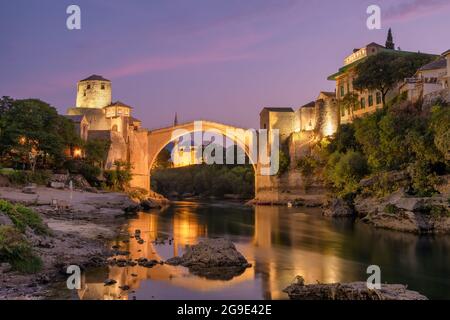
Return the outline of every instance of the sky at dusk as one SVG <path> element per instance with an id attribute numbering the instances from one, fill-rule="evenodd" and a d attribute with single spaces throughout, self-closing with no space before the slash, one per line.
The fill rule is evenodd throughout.
<path id="1" fill-rule="evenodd" d="M 450 0 L 402 0 L 390 1 L 342 0 L 338 1 L 310 0 L 87 0 L 80 1 L 50 0 L 0 0 L 0 94 L 18 98 L 39 98 L 56 107 L 60 113 L 75 105 L 76 82 L 92 74 L 99 74 L 113 81 L 113 98 L 134 106 L 134 116 L 142 120 L 144 126 L 150 129 L 170 125 L 177 111 L 179 122 L 204 119 L 242 127 L 259 127 L 259 111 L 264 107 L 298 107 L 315 99 L 321 91 L 334 91 L 334 83 L 327 80 L 327 76 L 336 72 L 352 49 L 361 47 L 371 42 L 377 42 L 384 45 L 388 27 L 393 29 L 395 44 L 403 50 L 427 52 L 440 54 L 450 48 L 449 36 L 450 24 Z M 80 5 L 82 13 L 82 29 L 71 31 L 66 28 L 66 8 L 71 4 Z M 371 4 L 378 4 L 382 10 L 382 30 L 369 31 L 366 26 L 367 8 Z"/>

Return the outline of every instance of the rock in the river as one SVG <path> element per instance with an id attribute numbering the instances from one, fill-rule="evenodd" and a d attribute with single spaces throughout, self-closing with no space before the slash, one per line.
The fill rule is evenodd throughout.
<path id="1" fill-rule="evenodd" d="M 291 300 L 427 300 L 427 298 L 415 291 L 407 290 L 407 287 L 403 285 L 393 284 L 382 284 L 380 289 L 368 289 L 366 282 L 362 282 L 326 284 L 317 284 L 305 285 L 303 281 L 299 281 L 296 283 L 292 284 L 282 291 L 286 292 Z"/>
<path id="2" fill-rule="evenodd" d="M 154 209 L 158 209 L 162 207 L 157 203 L 149 199 L 141 201 L 140 206 L 143 211 L 148 211 Z"/>
<path id="3" fill-rule="evenodd" d="M 323 215 L 329 217 L 337 218 L 346 217 L 352 217 L 354 216 L 354 212 L 352 209 L 345 200 L 337 198 L 332 198 L 327 204 L 324 210 L 323 211 Z"/>
<path id="4" fill-rule="evenodd" d="M 167 264 L 172 265 L 181 265 L 188 268 L 192 273 L 212 279 L 231 279 L 236 276 L 242 274 L 246 268 L 251 267 L 243 255 L 237 251 L 234 245 L 231 241 L 224 239 L 206 239 L 196 245 L 186 247 L 185 253 L 180 257 L 175 257 L 166 261 Z"/>

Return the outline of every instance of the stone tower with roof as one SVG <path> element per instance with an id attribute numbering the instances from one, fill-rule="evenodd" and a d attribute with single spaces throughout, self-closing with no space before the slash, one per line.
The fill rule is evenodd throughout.
<path id="1" fill-rule="evenodd" d="M 77 92 L 76 107 L 81 108 L 95 108 L 100 109 L 107 106 L 111 104 L 112 100 L 112 93 L 111 82 L 101 76 L 97 75 L 93 75 L 89 77 L 78 82 L 77 88 Z"/>
<path id="2" fill-rule="evenodd" d="M 92 140 L 96 139 L 105 140 L 110 142 L 110 147 L 105 164 L 105 169 L 113 168 L 115 161 L 130 162 L 135 155 L 139 158 L 146 156 L 140 154 L 136 149 L 133 153 L 130 149 L 135 149 L 141 143 L 146 141 L 146 131 L 141 129 L 141 121 L 132 117 L 132 107 L 120 101 L 112 102 L 112 90 L 111 81 L 99 75 L 93 75 L 78 82 L 77 87 L 76 106 L 68 109 L 67 113 L 67 117 L 73 121 L 83 140 Z"/>

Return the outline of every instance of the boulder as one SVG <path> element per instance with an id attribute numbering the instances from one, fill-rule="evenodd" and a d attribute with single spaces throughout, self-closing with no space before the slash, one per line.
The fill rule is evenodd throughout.
<path id="1" fill-rule="evenodd" d="M 305 285 L 303 281 L 299 281 L 298 283 L 294 283 L 283 290 L 288 295 L 291 300 L 427 300 L 427 298 L 416 291 L 407 290 L 407 286 L 395 284 L 382 284 L 380 289 L 369 289 L 366 282 L 362 282 L 325 284 L 317 284 Z"/>
<path id="2" fill-rule="evenodd" d="M 329 217 L 339 218 L 346 217 L 353 217 L 354 213 L 354 212 L 351 207 L 347 204 L 347 202 L 342 199 L 336 198 L 332 198 L 327 204 L 324 210 L 323 211 L 323 215 Z"/>
<path id="3" fill-rule="evenodd" d="M 76 187 L 89 192 L 96 192 L 97 190 L 91 186 L 89 182 L 81 175 L 72 175 L 70 178 L 73 182 Z"/>
<path id="4" fill-rule="evenodd" d="M 14 225 L 11 219 L 7 215 L 2 213 L 1 211 L 0 214 L 0 225 L 14 226 L 12 225 Z"/>
<path id="5" fill-rule="evenodd" d="M 161 208 L 161 206 L 155 202 L 149 199 L 141 201 L 140 206 L 143 211 L 148 211 L 153 209 L 157 209 Z"/>
<path id="6" fill-rule="evenodd" d="M 69 174 L 53 174 L 50 180 L 52 182 L 57 182 L 65 184 L 67 183 L 69 178 Z"/>
<path id="7" fill-rule="evenodd" d="M 251 266 L 242 254 L 237 251 L 233 243 L 227 239 L 206 239 L 196 245 L 186 247 L 185 253 L 180 257 L 175 257 L 166 261 L 167 264 L 172 265 L 181 265 L 188 268 L 194 274 L 205 277 L 209 279 L 219 279 L 228 280 L 243 273 L 245 269 Z"/>
<path id="8" fill-rule="evenodd" d="M 36 190 L 37 188 L 36 184 L 31 184 L 27 186 L 22 189 L 22 192 L 26 194 L 36 194 Z"/>
<path id="9" fill-rule="evenodd" d="M 55 189 L 64 189 L 66 185 L 62 182 L 52 181 L 49 183 L 49 187 Z"/>

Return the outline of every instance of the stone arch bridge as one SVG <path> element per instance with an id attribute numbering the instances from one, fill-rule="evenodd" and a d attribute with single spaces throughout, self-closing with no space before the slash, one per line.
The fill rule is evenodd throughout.
<path id="1" fill-rule="evenodd" d="M 134 135 L 129 138 L 129 144 L 128 157 L 133 168 L 133 179 L 130 186 L 145 189 L 152 192 L 150 184 L 152 167 L 159 153 L 170 143 L 185 135 L 200 132 L 216 133 L 221 135 L 232 141 L 244 151 L 248 157 L 255 171 L 255 196 L 257 196 L 260 186 L 261 178 L 270 179 L 270 177 L 263 177 L 259 174 L 260 168 L 255 157 L 257 158 L 258 150 L 252 150 L 253 146 L 249 141 L 248 136 L 241 134 L 244 132 L 248 132 L 247 129 L 239 128 L 232 126 L 210 121 L 195 121 L 182 124 L 153 130 L 143 130 L 137 131 Z M 257 143 L 256 138 L 253 142 Z M 242 133 L 240 134 L 231 134 L 233 133 Z"/>

